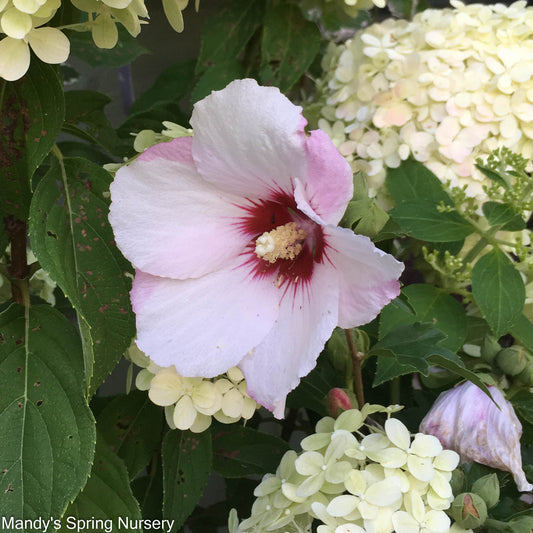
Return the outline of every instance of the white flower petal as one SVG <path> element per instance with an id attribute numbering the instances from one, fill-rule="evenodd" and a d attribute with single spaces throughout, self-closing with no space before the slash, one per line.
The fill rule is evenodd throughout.
<path id="1" fill-rule="evenodd" d="M 193 155 L 198 169 L 203 176 L 221 189 L 253 199 L 269 197 L 274 191 L 292 192 L 291 178 L 304 176 L 306 161 L 304 147 L 305 137 L 303 129 L 306 122 L 301 115 L 301 108 L 294 105 L 274 87 L 259 87 L 253 79 L 232 81 L 223 91 L 216 91 L 195 105 L 190 123 L 195 131 L 193 143 Z"/>
<path id="2" fill-rule="evenodd" d="M 393 418 L 389 418 L 385 423 L 385 431 L 390 441 L 399 448 L 406 451 L 409 449 L 411 441 L 410 434 L 408 430 L 404 424 L 397 419 Z"/>
<path id="3" fill-rule="evenodd" d="M 181 430 L 185 430 L 190 429 L 193 425 L 198 415 L 190 396 L 182 396 L 175 406 L 173 418 L 174 423 L 177 428 Z"/>
<path id="4" fill-rule="evenodd" d="M 58 64 L 67 60 L 70 52 L 70 43 L 67 37 L 58 29 L 50 27 L 45 27 L 32 30 L 28 35 L 28 41 L 32 49 L 35 53 L 43 62 L 51 64 Z"/>
<path id="5" fill-rule="evenodd" d="M 32 28 L 32 19 L 30 15 L 24 13 L 13 7 L 12 7 L 1 13 L 0 26 L 3 32 L 9 37 L 16 39 L 22 39 L 29 33 Z"/>
<path id="6" fill-rule="evenodd" d="M 149 148 L 133 163 L 119 170 L 110 188 L 112 201 L 109 216 L 118 246 L 136 268 L 154 275 L 176 278 L 198 277 L 223 267 L 242 251 L 251 238 L 247 235 L 243 235 L 238 225 L 230 222 L 240 219 L 245 213 L 238 205 L 244 200 L 222 192 L 203 180 L 196 170 L 190 152 L 192 139 L 183 136 L 168 143 L 162 143 Z"/>
<path id="7" fill-rule="evenodd" d="M 267 283 L 261 283 L 248 279 L 247 273 L 238 267 L 224 271 L 220 271 L 195 279 L 181 281 L 152 276 L 138 271 L 134 281 L 131 296 L 137 320 L 137 344 L 154 361 L 162 366 L 174 365 L 181 375 L 212 377 L 219 375 L 239 362 L 242 357 L 265 337 L 277 316 L 277 288 Z M 236 335 L 230 324 L 239 324 L 239 334 Z"/>
<path id="8" fill-rule="evenodd" d="M 14 81 L 21 78 L 25 74 L 29 67 L 30 61 L 30 51 L 28 45 L 22 40 L 6 37 L 0 41 L 0 77 L 8 81 Z"/>

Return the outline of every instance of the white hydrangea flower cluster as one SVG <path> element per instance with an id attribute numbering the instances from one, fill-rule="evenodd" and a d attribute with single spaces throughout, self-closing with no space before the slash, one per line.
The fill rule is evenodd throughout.
<path id="1" fill-rule="evenodd" d="M 30 64 L 30 48 L 44 63 L 57 64 L 67 61 L 70 51 L 70 41 L 60 29 L 48 26 L 40 27 L 51 20 L 61 5 L 61 0 L 0 0 L 0 77 L 8 81 L 19 80 L 27 71 Z M 100 48 L 107 49 L 113 48 L 118 43 L 118 34 L 117 23 L 121 23 L 134 38 L 140 33 L 142 25 L 149 16 L 144 0 L 70 0 L 76 8 L 87 14 L 88 22 L 74 24 L 68 27 L 79 31 L 91 30 L 94 44 Z M 184 28 L 182 11 L 187 7 L 189 0 L 162 0 L 165 14 L 174 31 L 182 32 Z M 195 6 L 198 11 L 199 0 L 196 0 Z"/>
<path id="2" fill-rule="evenodd" d="M 365 405 L 361 410 L 353 409 L 343 412 L 336 420 L 328 416 L 317 423 L 315 433 L 303 439 L 301 445 L 303 452 L 289 451 L 284 455 L 275 475 L 267 474 L 253 493 L 257 498 L 252 507 L 251 516 L 239 523 L 234 514 L 229 517 L 230 533 L 263 532 L 293 533 L 310 531 L 313 518 L 321 521 L 316 533 L 444 533 L 465 531 L 453 524 L 445 512 L 454 500 L 450 483 L 452 472 L 459 464 L 459 455 L 453 451 L 444 450 L 436 437 L 417 432 L 413 439 L 403 423 L 389 416 L 400 406 Z M 374 424 L 364 424 L 366 416 L 378 412 L 387 413 L 388 418 L 383 429 Z"/>
<path id="3" fill-rule="evenodd" d="M 136 385 L 138 389 L 148 391 L 149 398 L 157 405 L 165 407 L 165 413 L 167 422 L 172 429 L 189 430 L 195 433 L 203 432 L 210 426 L 213 418 L 222 423 L 228 424 L 252 418 L 259 405 L 248 396 L 246 383 L 242 372 L 236 367 L 229 369 L 225 374 L 212 379 L 204 378 L 189 378 L 181 376 L 174 367 L 159 367 L 133 344 L 128 351 L 128 356 L 134 363 L 143 368 L 136 377 Z"/>
<path id="4" fill-rule="evenodd" d="M 94 43 L 100 48 L 107 49 L 113 48 L 118 43 L 118 30 L 116 24 L 121 23 L 132 36 L 136 37 L 141 32 L 141 18 L 148 18 L 148 13 L 143 0 L 72 0 L 73 5 L 78 9 L 88 14 L 90 22 L 90 27 Z"/>
<path id="5" fill-rule="evenodd" d="M 33 51 L 44 63 L 57 64 L 66 60 L 69 54 L 70 46 L 68 39 L 59 29 L 50 27 L 44 26 L 55 14 L 61 3 L 60 0 L 0 0 L 0 78 L 10 81 L 16 80 L 23 76 L 29 68 L 30 60 L 30 46 Z"/>
<path id="6" fill-rule="evenodd" d="M 465 187 L 468 196 L 486 200 L 483 186 L 489 182 L 474 166 L 477 157 L 486 158 L 493 149 L 505 146 L 529 159 L 533 156 L 533 8 L 524 0 L 517 1 L 510 6 L 471 4 L 466 6 L 458 0 L 451 0 L 452 9 L 430 9 L 417 14 L 412 21 L 389 19 L 360 31 L 354 38 L 339 46 L 331 45 L 323 63 L 325 77 L 321 83 L 326 102 L 318 125 L 328 133 L 354 170 L 364 170 L 368 175 L 373 195 L 382 187 L 387 167 L 394 168 L 410 156 L 426 165 L 443 181 L 454 187 Z"/>

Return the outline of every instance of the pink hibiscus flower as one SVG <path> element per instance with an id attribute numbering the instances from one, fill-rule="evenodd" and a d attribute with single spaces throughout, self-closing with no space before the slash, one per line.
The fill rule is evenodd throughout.
<path id="1" fill-rule="evenodd" d="M 137 269 L 130 298 L 137 318 L 137 345 L 160 366 L 174 365 L 183 376 L 214 377 L 237 365 L 245 375 L 250 396 L 282 418 L 286 396 L 315 365 L 318 356 L 336 325 L 347 328 L 370 322 L 399 291 L 398 277 L 404 266 L 372 244 L 369 239 L 337 226 L 353 193 L 352 171 L 324 132 L 317 130 L 307 135 L 300 107 L 294 105 L 275 88 L 258 86 L 254 80 L 237 80 L 195 104 L 191 122 L 195 135 L 150 147 L 135 162 L 119 170 L 111 187 L 112 200 L 110 218 L 119 248 Z"/>

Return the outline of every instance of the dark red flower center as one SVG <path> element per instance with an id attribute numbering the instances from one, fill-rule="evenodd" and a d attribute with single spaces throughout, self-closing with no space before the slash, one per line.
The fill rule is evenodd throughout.
<path id="1" fill-rule="evenodd" d="M 257 278 L 271 278 L 278 287 L 294 287 L 305 286 L 311 278 L 315 264 L 323 262 L 325 258 L 325 243 L 322 227 L 298 209 L 294 198 L 290 195 L 281 192 L 273 195 L 271 199 L 266 200 L 250 201 L 250 205 L 244 208 L 246 214 L 239 222 L 240 229 L 250 237 L 250 243 L 244 253 L 247 265 L 251 268 L 253 276 Z"/>

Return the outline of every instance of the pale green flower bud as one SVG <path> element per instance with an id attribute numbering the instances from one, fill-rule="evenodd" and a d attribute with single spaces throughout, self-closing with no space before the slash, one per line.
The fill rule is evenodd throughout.
<path id="1" fill-rule="evenodd" d="M 525 368 L 527 364 L 526 352 L 525 348 L 517 346 L 514 346 L 500 350 L 496 356 L 496 362 L 499 368 L 506 374 L 510 376 L 515 376 L 521 373 Z"/>
<path id="2" fill-rule="evenodd" d="M 472 486 L 472 491 L 483 498 L 488 508 L 492 507 L 498 503 L 500 496 L 500 487 L 498 478 L 496 474 L 494 473 L 479 478 Z"/>
<path id="3" fill-rule="evenodd" d="M 529 359 L 525 368 L 521 373 L 516 376 L 519 381 L 524 384 L 528 386 L 533 386 L 533 361 Z"/>
<path id="4" fill-rule="evenodd" d="M 465 487 L 466 477 L 464 471 L 461 469 L 457 469 L 452 472 L 452 477 L 450 483 L 452 490 L 453 494 L 458 494 L 462 493 Z"/>
<path id="5" fill-rule="evenodd" d="M 484 337 L 481 349 L 481 358 L 488 363 L 492 363 L 497 354 L 501 350 L 501 346 L 493 336 L 488 334 Z"/>
<path id="6" fill-rule="evenodd" d="M 451 507 L 450 514 L 457 524 L 465 529 L 472 528 L 476 528 L 484 524 L 484 523 L 487 518 L 487 507 L 484 500 L 478 495 L 474 493 L 462 493 L 456 497 Z"/>

